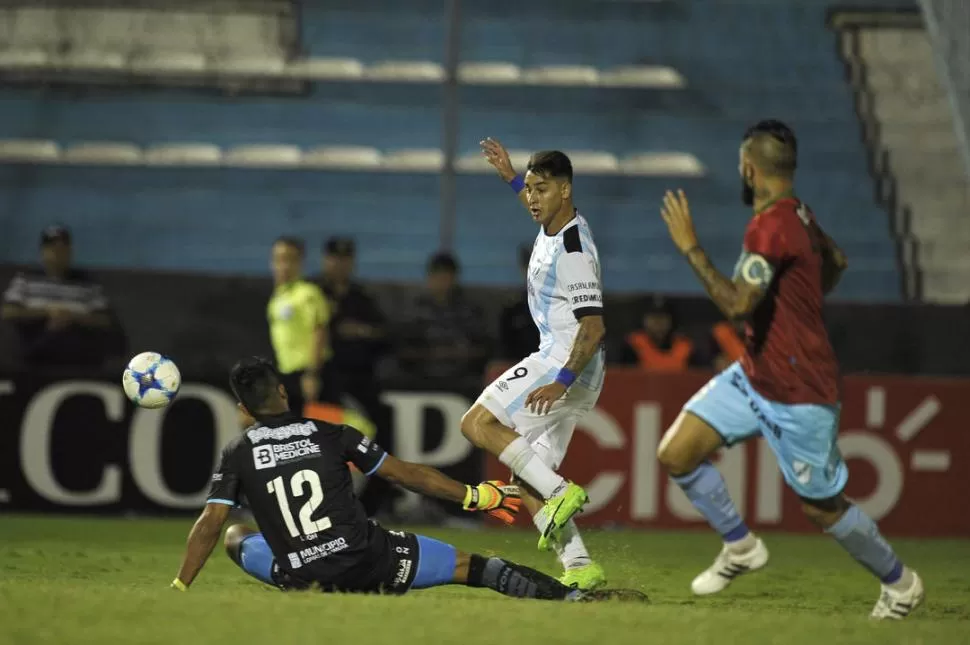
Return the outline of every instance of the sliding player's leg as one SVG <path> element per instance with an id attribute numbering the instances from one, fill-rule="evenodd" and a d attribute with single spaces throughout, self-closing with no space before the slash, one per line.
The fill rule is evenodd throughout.
<path id="1" fill-rule="evenodd" d="M 417 569 L 411 589 L 424 589 L 442 585 L 457 584 L 473 587 L 487 588 L 510 597 L 549 600 L 586 600 L 585 592 L 567 587 L 552 577 L 530 568 L 496 557 L 488 557 L 457 551 L 454 546 L 420 535 L 417 537 L 419 548 Z"/>
<path id="2" fill-rule="evenodd" d="M 722 476 L 708 459 L 723 445 L 731 445 L 760 434 L 758 422 L 744 393 L 745 377 L 736 363 L 715 377 L 692 398 L 666 433 L 658 448 L 658 459 L 698 511 L 721 536 L 724 546 L 712 565 L 693 580 L 692 589 L 696 595 L 705 595 L 720 592 L 739 575 L 762 568 L 768 561 L 768 552 L 762 541 L 748 529 L 731 499 Z"/>
<path id="3" fill-rule="evenodd" d="M 558 369 L 533 358 L 527 358 L 510 369 L 488 386 L 473 406 L 463 417 L 461 427 L 463 433 L 472 444 L 494 455 L 514 473 L 518 479 L 526 482 L 545 501 L 550 520 L 547 526 L 547 533 L 540 538 L 540 548 L 557 535 L 573 516 L 580 511 L 588 500 L 585 491 L 577 485 L 566 480 L 546 464 L 531 448 L 529 431 L 538 437 L 546 426 L 523 427 L 522 420 L 530 416 L 538 418 L 525 408 L 525 400 L 530 392 L 555 380 Z M 547 423 L 571 413 L 576 405 L 570 399 L 571 389 L 563 398 L 555 402 L 544 418 Z"/>
<path id="4" fill-rule="evenodd" d="M 285 590 L 294 590 L 305 589 L 308 585 L 289 576 L 278 567 L 272 552 L 261 532 L 242 524 L 234 524 L 227 529 L 224 539 L 224 545 L 231 560 L 235 563 L 247 574 L 263 583 Z"/>
<path id="5" fill-rule="evenodd" d="M 872 618 L 902 619 L 922 602 L 924 595 L 923 582 L 915 572 L 903 564 L 890 545 L 881 535 L 875 522 L 859 507 L 851 503 L 842 493 L 848 479 L 848 470 L 837 445 L 840 407 L 825 405 L 787 405 L 771 402 L 755 395 L 756 402 L 779 429 L 778 433 L 765 433 L 765 438 L 777 456 L 780 469 L 787 483 L 801 499 L 803 511 L 812 522 L 831 536 L 861 565 L 880 581 L 882 587 L 879 599 L 871 613 Z"/>

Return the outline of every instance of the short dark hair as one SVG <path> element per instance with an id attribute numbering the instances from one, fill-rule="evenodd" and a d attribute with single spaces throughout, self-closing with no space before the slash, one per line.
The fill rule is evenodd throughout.
<path id="1" fill-rule="evenodd" d="M 440 252 L 433 255 L 428 262 L 427 272 L 432 273 L 440 271 L 448 271 L 454 274 L 460 273 L 460 266 L 455 256 L 447 252 Z"/>
<path id="2" fill-rule="evenodd" d="M 748 142 L 752 153 L 766 170 L 774 174 L 785 175 L 792 175 L 797 167 L 797 158 L 798 146 L 797 139 L 793 131 L 787 124 L 775 119 L 765 119 L 747 128 L 741 142 Z"/>
<path id="3" fill-rule="evenodd" d="M 274 244 L 284 244 L 296 250 L 301 257 L 305 255 L 305 245 L 302 239 L 294 236 L 279 236 L 274 242 Z"/>
<path id="4" fill-rule="evenodd" d="M 573 176 L 573 170 L 571 162 L 567 155 L 560 151 L 556 150 L 548 150 L 535 152 L 530 158 L 527 165 L 526 170 L 540 176 L 548 178 L 564 179 L 568 182 L 572 182 Z"/>
<path id="5" fill-rule="evenodd" d="M 253 356 L 238 361 L 230 371 L 230 386 L 236 398 L 253 414 L 265 407 L 273 395 L 277 392 L 281 381 L 279 373 L 273 364 L 263 357 Z"/>

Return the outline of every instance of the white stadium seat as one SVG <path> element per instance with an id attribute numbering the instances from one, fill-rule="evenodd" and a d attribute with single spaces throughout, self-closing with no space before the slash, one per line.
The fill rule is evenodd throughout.
<path id="1" fill-rule="evenodd" d="M 597 69 L 591 66 L 573 65 L 551 65 L 525 70 L 522 75 L 522 82 L 538 85 L 574 86 L 590 86 L 599 84 L 599 73 Z"/>
<path id="2" fill-rule="evenodd" d="M 414 172 L 438 172 L 444 167 L 444 153 L 439 149 L 405 149 L 385 153 L 381 167 L 386 170 Z"/>
<path id="3" fill-rule="evenodd" d="M 79 51 L 72 51 L 58 57 L 53 61 L 53 65 L 57 67 L 78 70 L 109 71 L 119 71 L 124 69 L 128 62 L 126 56 L 120 52 L 114 51 L 83 50 Z"/>
<path id="4" fill-rule="evenodd" d="M 618 174 L 619 164 L 616 156 L 611 153 L 600 151 L 574 151 L 566 153 L 571 160 L 574 171 L 581 174 Z"/>
<path id="5" fill-rule="evenodd" d="M 57 162 L 60 157 L 60 148 L 54 141 L 46 140 L 0 140 L 0 161 L 9 162 L 44 163 L 50 163 Z"/>
<path id="6" fill-rule="evenodd" d="M 375 148 L 362 146 L 324 146 L 307 151 L 303 156 L 303 166 L 324 169 L 370 170 L 376 170 L 380 169 L 382 161 L 381 153 Z"/>
<path id="7" fill-rule="evenodd" d="M 109 142 L 86 142 L 72 145 L 65 150 L 63 157 L 64 162 L 71 164 L 116 165 L 131 165 L 143 163 L 143 154 L 139 147 L 131 143 Z"/>
<path id="8" fill-rule="evenodd" d="M 296 78 L 310 80 L 351 80 L 363 78 L 364 72 L 364 67 L 360 60 L 350 58 L 314 58 L 296 61 L 289 63 L 286 69 L 287 75 Z"/>
<path id="9" fill-rule="evenodd" d="M 50 58 L 49 53 L 41 49 L 25 49 L 15 48 L 13 49 L 0 50 L 0 68 L 7 69 L 28 69 L 46 67 L 50 62 Z"/>
<path id="10" fill-rule="evenodd" d="M 365 78 L 376 81 L 421 82 L 442 82 L 446 76 L 441 65 L 428 61 L 384 61 L 373 64 L 365 69 Z"/>
<path id="11" fill-rule="evenodd" d="M 628 156 L 621 161 L 620 170 L 627 175 L 652 176 L 682 176 L 697 177 L 705 175 L 705 168 L 695 156 L 689 153 L 677 152 L 660 152 L 656 153 L 642 153 Z"/>
<path id="12" fill-rule="evenodd" d="M 686 82 L 682 75 L 672 68 L 664 66 L 623 66 L 600 72 L 600 84 L 606 87 L 660 88 L 678 89 L 686 86 Z"/>
<path id="13" fill-rule="evenodd" d="M 515 64 L 504 62 L 467 62 L 460 65 L 458 75 L 461 82 L 471 84 L 517 84 L 521 79 L 522 73 L 520 68 Z"/>
<path id="14" fill-rule="evenodd" d="M 242 57 L 236 56 L 218 59 L 213 65 L 217 71 L 223 74 L 258 76 L 280 76 L 286 67 L 285 59 L 268 54 L 264 56 L 251 56 Z"/>
<path id="15" fill-rule="evenodd" d="M 165 144 L 152 147 L 145 152 L 144 159 L 147 164 L 154 165 L 169 166 L 173 165 L 204 166 L 217 165 L 221 163 L 223 156 L 222 150 L 215 145 L 200 143 L 178 143 L 174 144 Z"/>
<path id="16" fill-rule="evenodd" d="M 131 63 L 132 71 L 150 74 L 156 73 L 161 74 L 202 74 L 206 68 L 206 62 L 204 54 L 193 52 L 154 51 L 134 56 Z"/>
<path id="17" fill-rule="evenodd" d="M 302 161 L 302 151 L 295 145 L 255 144 L 238 146 L 231 149 L 225 154 L 224 161 L 226 165 L 250 167 L 292 167 L 300 165 Z"/>

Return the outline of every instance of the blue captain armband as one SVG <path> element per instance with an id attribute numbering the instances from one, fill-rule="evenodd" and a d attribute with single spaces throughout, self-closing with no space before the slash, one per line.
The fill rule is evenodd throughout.
<path id="1" fill-rule="evenodd" d="M 517 195 L 525 188 L 525 184 L 522 175 L 516 175 L 513 179 L 508 182 L 509 186 L 512 188 Z"/>

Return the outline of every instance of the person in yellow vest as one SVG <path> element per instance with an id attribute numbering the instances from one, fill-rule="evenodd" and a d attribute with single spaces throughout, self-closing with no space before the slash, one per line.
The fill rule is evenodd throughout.
<path id="1" fill-rule="evenodd" d="M 303 279 L 304 245 L 300 239 L 281 236 L 273 245 L 271 262 L 274 281 L 274 290 L 267 306 L 267 314 L 271 340 L 278 368 L 289 397 L 292 409 L 302 412 L 305 404 L 322 400 L 334 403 L 339 402 L 339 393 L 332 391 L 334 379 L 326 379 L 325 368 L 331 354 L 328 335 L 330 312 L 326 298 L 318 286 Z"/>
<path id="2" fill-rule="evenodd" d="M 721 321 L 713 326 L 711 332 L 715 345 L 716 354 L 713 363 L 714 368 L 720 372 L 743 356 L 745 349 L 744 337 L 745 333 L 743 321 L 733 323 L 726 321 Z"/>
<path id="3" fill-rule="evenodd" d="M 671 310 L 662 296 L 656 295 L 647 302 L 642 319 L 642 328 L 633 331 L 627 335 L 624 354 L 624 362 L 638 365 L 646 370 L 668 372 L 686 370 L 694 350 L 692 341 L 676 331 L 675 321 Z"/>

